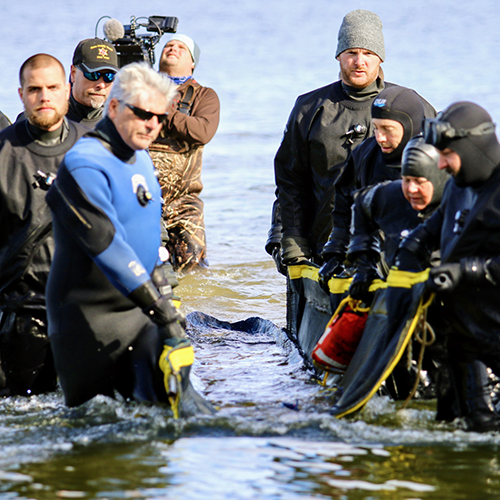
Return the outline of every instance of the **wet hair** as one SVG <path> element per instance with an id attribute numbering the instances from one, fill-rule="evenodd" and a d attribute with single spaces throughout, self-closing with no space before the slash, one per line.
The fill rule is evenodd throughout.
<path id="1" fill-rule="evenodd" d="M 54 65 L 58 66 L 61 70 L 63 76 L 63 80 L 66 80 L 66 74 L 63 66 L 61 62 L 56 58 L 48 54 L 43 53 L 39 53 L 32 56 L 27 59 L 22 65 L 19 72 L 19 78 L 20 86 L 23 87 L 24 83 L 24 74 L 27 69 L 31 69 L 46 68 Z"/>
<path id="2" fill-rule="evenodd" d="M 165 97 L 168 104 L 175 96 L 177 86 L 169 79 L 152 69 L 148 63 L 144 62 L 138 62 L 126 65 L 118 72 L 114 80 L 113 86 L 105 105 L 104 114 L 107 115 L 110 101 L 114 98 L 121 103 L 128 103 L 139 100 L 143 96 L 156 91 Z"/>

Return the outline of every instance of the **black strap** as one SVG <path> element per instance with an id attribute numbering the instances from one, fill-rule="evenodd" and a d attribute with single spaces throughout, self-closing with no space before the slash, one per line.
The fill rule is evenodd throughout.
<path id="1" fill-rule="evenodd" d="M 191 115 L 190 114 L 194 92 L 194 90 L 195 90 L 193 85 L 189 85 L 186 89 L 185 93 L 184 94 L 178 104 L 178 111 L 184 114 L 189 115 Z"/>

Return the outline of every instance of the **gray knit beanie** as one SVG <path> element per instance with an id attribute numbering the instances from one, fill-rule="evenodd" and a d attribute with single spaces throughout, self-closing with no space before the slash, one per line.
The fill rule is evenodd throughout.
<path id="1" fill-rule="evenodd" d="M 383 62 L 385 59 L 385 50 L 384 39 L 382 31 L 383 26 L 379 17 L 374 13 L 368 10 L 358 9 L 347 14 L 344 18 L 338 34 L 338 44 L 335 57 L 337 57 L 346 50 L 354 48 L 366 49 L 376 54 Z"/>

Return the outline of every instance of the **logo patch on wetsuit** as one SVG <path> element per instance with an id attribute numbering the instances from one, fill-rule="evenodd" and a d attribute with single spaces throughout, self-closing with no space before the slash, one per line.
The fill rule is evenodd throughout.
<path id="1" fill-rule="evenodd" d="M 128 265 L 129 269 L 132 271 L 135 276 L 139 276 L 145 273 L 146 273 L 146 271 L 142 265 L 139 262 L 135 261 L 130 261 Z"/>
<path id="2" fill-rule="evenodd" d="M 384 107 L 387 101 L 387 100 L 382 98 L 378 98 L 374 100 L 373 105 L 373 106 L 378 107 Z"/>
<path id="3" fill-rule="evenodd" d="M 143 187 L 146 191 L 150 191 L 149 190 L 146 180 L 143 175 L 139 174 L 134 174 L 131 179 L 132 183 L 133 193 L 137 193 L 139 186 L 143 186 Z"/>
<path id="4" fill-rule="evenodd" d="M 152 195 L 148 189 L 146 181 L 144 177 L 139 174 L 135 174 L 132 178 L 132 184 L 133 190 L 136 195 L 140 205 L 144 207 L 148 205 L 149 202 L 153 199 Z"/>

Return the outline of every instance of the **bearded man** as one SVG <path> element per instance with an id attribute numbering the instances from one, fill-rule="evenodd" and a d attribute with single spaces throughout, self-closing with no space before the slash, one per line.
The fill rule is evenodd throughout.
<path id="1" fill-rule="evenodd" d="M 51 391 L 56 388 L 56 376 L 47 331 L 45 300 L 45 288 L 54 249 L 50 211 L 45 200 L 46 188 L 54 177 L 64 155 L 74 144 L 86 129 L 66 119 L 70 90 L 63 67 L 59 60 L 47 54 L 36 54 L 25 61 L 20 70 L 20 83 L 19 94 L 24 106 L 24 118 L 0 132 L 0 160 L 2 167 L 0 174 L 0 222 L 2 229 L 0 236 L 0 395 L 29 395 Z"/>

